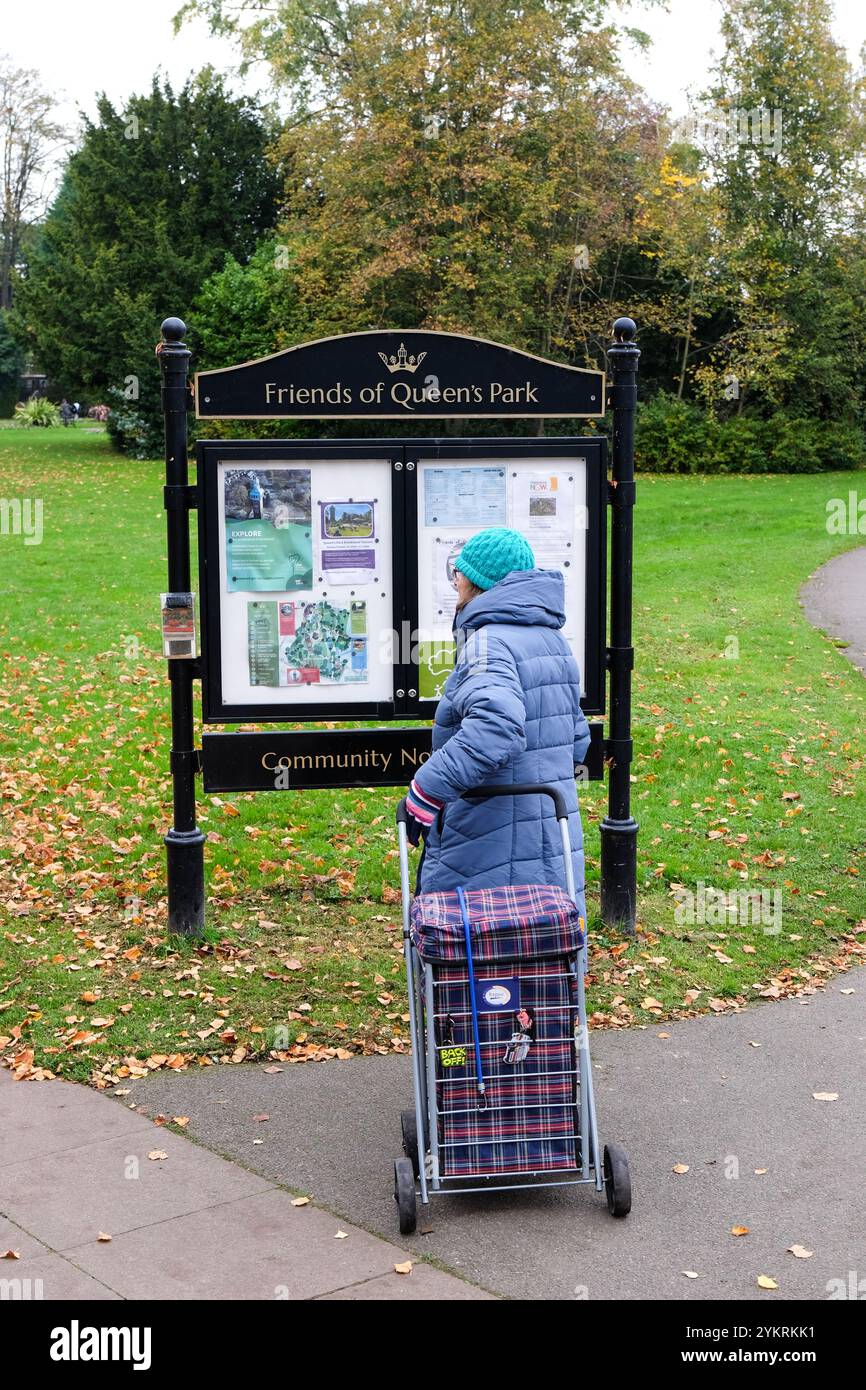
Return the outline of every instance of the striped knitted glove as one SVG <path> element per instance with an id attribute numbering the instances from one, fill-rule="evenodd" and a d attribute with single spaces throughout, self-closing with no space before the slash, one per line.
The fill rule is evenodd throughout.
<path id="1" fill-rule="evenodd" d="M 422 833 L 430 828 L 445 803 L 430 796 L 422 791 L 414 778 L 406 795 L 407 827 L 407 838 L 411 844 L 417 846 Z"/>

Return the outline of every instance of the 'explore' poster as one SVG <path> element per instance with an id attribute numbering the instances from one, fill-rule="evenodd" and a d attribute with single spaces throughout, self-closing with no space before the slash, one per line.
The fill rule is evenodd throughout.
<path id="1" fill-rule="evenodd" d="M 228 592 L 310 590 L 313 581 L 312 551 L 311 474 L 309 468 L 226 469 L 224 476 L 226 567 Z"/>

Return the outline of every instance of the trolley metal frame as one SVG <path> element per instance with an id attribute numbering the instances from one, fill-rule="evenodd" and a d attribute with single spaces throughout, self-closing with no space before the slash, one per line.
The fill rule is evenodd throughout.
<path id="1" fill-rule="evenodd" d="M 417 1158 L 416 1185 L 425 1213 L 433 1196 L 565 1186 L 592 1185 L 600 1192 L 607 1190 L 609 1208 L 614 1215 L 625 1215 L 630 1207 L 630 1184 L 626 1158 L 619 1146 L 607 1146 L 602 1157 L 599 1141 L 586 1006 L 587 939 L 568 961 L 568 969 L 576 984 L 575 1070 L 577 1097 L 574 1111 L 577 1133 L 553 1137 L 575 1140 L 575 1167 L 508 1173 L 446 1175 L 440 1152 L 438 1089 L 446 1080 L 437 1075 L 436 1006 L 436 980 L 433 966 L 421 960 L 409 933 L 411 900 L 405 797 L 396 810 L 401 886 L 403 941 L 408 986 Z M 567 806 L 560 788 L 551 785 L 499 784 L 471 789 L 463 795 L 471 798 L 501 795 L 546 795 L 553 800 L 563 848 L 567 893 L 576 902 Z M 495 1106 L 488 1101 L 487 1109 L 563 1108 L 562 1102 L 529 1106 Z M 414 1229 L 414 1218 L 404 1227 L 404 1213 L 401 1205 L 401 1231 Z M 395 1198 L 401 1202 L 395 1169 Z M 502 1182 L 511 1176 L 521 1181 Z"/>

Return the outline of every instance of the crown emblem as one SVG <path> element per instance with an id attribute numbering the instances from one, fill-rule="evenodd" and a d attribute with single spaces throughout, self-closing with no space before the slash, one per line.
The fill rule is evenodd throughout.
<path id="1" fill-rule="evenodd" d="M 378 356 L 392 374 L 399 371 L 406 371 L 410 373 L 414 373 L 427 355 L 426 351 L 416 354 L 408 354 L 402 341 L 396 354 L 387 355 L 379 351 Z"/>

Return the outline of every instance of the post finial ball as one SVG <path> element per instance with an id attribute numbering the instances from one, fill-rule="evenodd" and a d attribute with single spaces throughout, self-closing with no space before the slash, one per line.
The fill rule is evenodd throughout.
<path id="1" fill-rule="evenodd" d="M 184 339 L 186 332 L 186 325 L 180 318 L 174 317 L 169 317 L 164 320 L 161 326 L 161 331 L 163 339 L 167 342 L 178 343 Z"/>
<path id="2" fill-rule="evenodd" d="M 637 329 L 635 321 L 628 317 L 620 317 L 615 322 L 613 326 L 613 331 L 614 339 L 618 342 L 629 342 L 633 341 L 636 335 Z"/>

